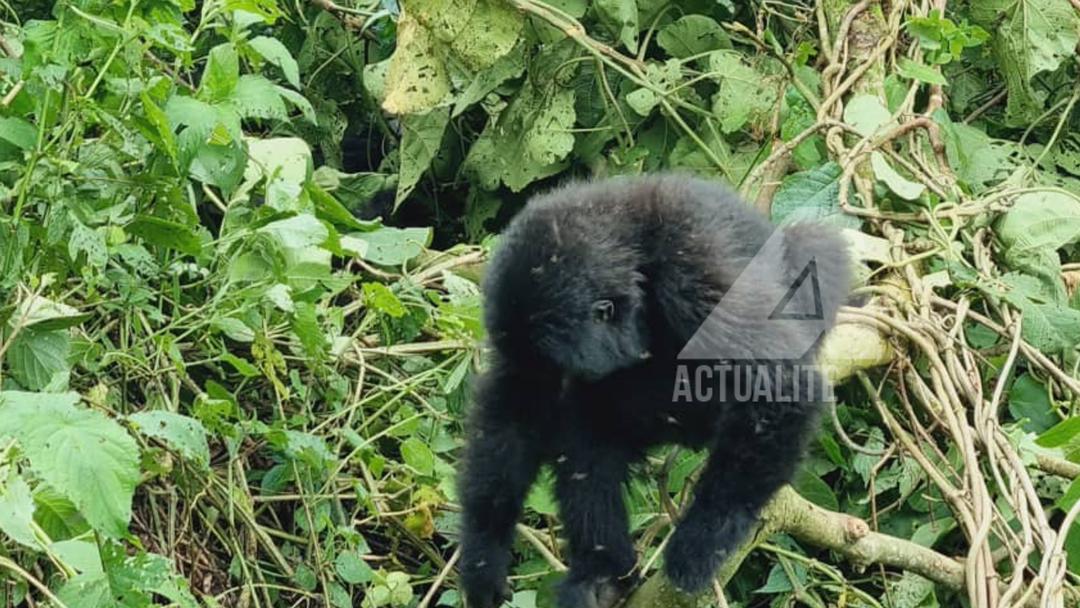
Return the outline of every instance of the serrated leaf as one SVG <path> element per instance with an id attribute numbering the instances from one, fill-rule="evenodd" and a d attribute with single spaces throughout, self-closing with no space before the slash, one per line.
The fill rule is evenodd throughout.
<path id="1" fill-rule="evenodd" d="M 70 337 L 66 329 L 52 330 L 32 328 L 24 328 L 12 341 L 5 359 L 12 377 L 24 388 L 31 390 L 41 390 L 49 387 L 54 378 L 62 377 L 62 388 L 66 388 L 66 376 L 71 370 L 67 360 L 70 350 Z"/>
<path id="2" fill-rule="evenodd" d="M 162 410 L 136 412 L 127 418 L 136 424 L 139 431 L 146 435 L 163 441 L 182 455 L 204 469 L 208 467 L 210 459 L 206 428 L 199 421 L 183 415 Z"/>
<path id="3" fill-rule="evenodd" d="M 248 43 L 264 60 L 279 67 L 287 80 L 294 88 L 300 89 L 299 69 L 296 61 L 286 47 L 278 39 L 265 36 L 259 36 L 251 39 Z"/>
<path id="4" fill-rule="evenodd" d="M 690 14 L 682 17 L 660 29 L 657 35 L 657 43 L 673 57 L 684 58 L 715 50 L 732 48 L 730 38 L 720 25 L 713 19 L 704 15 Z"/>
<path id="5" fill-rule="evenodd" d="M 404 463 L 422 475 L 429 476 L 433 474 L 434 470 L 435 459 L 434 455 L 425 443 L 415 437 L 411 437 L 402 442 L 400 449 Z"/>
<path id="6" fill-rule="evenodd" d="M 871 154 L 871 165 L 876 178 L 884 183 L 897 195 L 906 200 L 917 200 L 926 189 L 926 185 L 907 179 L 895 170 L 882 153 L 875 151 Z"/>
<path id="7" fill-rule="evenodd" d="M 71 500 L 91 525 L 101 533 L 118 539 L 126 535 L 131 513 L 131 502 L 139 477 L 139 452 L 137 444 L 120 425 L 99 412 L 78 407 L 79 396 L 74 393 L 53 394 L 6 391 L 0 393 L 0 434 L 17 439 L 37 476 Z"/>
<path id="8" fill-rule="evenodd" d="M 387 76 L 387 88 L 382 108 L 391 114 L 409 114 L 425 112 L 443 103 L 450 95 L 450 82 L 447 68 L 441 55 L 444 45 L 435 39 L 428 30 L 406 13 L 397 23 L 397 45 L 391 58 Z"/>
<path id="9" fill-rule="evenodd" d="M 400 165 L 399 176 L 395 198 L 395 210 L 411 192 L 420 178 L 430 165 L 432 160 L 439 150 L 443 135 L 450 118 L 450 108 L 436 108 L 424 114 L 413 114 L 403 117 L 401 121 L 402 137 L 399 149 L 400 157 Z"/>
<path id="10" fill-rule="evenodd" d="M 85 253 L 87 263 L 91 266 L 99 268 L 104 267 L 108 260 L 108 252 L 104 233 L 97 229 L 86 226 L 80 222 L 76 221 L 73 227 L 68 243 L 68 254 L 75 261 L 81 253 Z"/>
<path id="11" fill-rule="evenodd" d="M 842 172 L 840 167 L 833 161 L 812 170 L 794 173 L 786 177 L 775 194 L 771 210 L 773 221 L 778 224 L 785 224 L 803 221 L 824 221 L 846 227 L 859 227 L 858 219 L 842 213 L 839 206 L 839 179 Z"/>

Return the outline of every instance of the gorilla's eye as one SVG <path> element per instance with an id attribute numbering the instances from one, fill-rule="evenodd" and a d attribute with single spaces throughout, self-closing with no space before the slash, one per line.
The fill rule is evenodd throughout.
<path id="1" fill-rule="evenodd" d="M 609 322 L 614 318 L 615 312 L 615 305 L 613 301 L 608 299 L 602 299 L 593 303 L 592 310 L 593 319 L 600 322 Z"/>

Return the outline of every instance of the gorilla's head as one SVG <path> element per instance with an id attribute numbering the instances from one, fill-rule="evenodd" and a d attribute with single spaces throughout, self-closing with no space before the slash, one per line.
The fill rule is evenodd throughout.
<path id="1" fill-rule="evenodd" d="M 543 367 L 552 367 L 590 381 L 638 363 L 648 357 L 645 278 L 640 268 L 643 256 L 634 245 L 628 246 L 625 235 L 598 232 L 599 224 L 583 214 L 563 214 L 559 208 L 521 213 L 503 234 L 485 279 L 486 321 L 490 339 L 501 353 Z"/>

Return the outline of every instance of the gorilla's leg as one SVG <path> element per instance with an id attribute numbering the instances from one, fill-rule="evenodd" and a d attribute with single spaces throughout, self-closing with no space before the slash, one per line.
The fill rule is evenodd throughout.
<path id="1" fill-rule="evenodd" d="M 499 405 L 518 393 L 521 387 L 512 382 L 489 383 L 481 392 L 470 425 L 471 436 L 469 440 L 459 487 L 463 508 L 460 573 L 460 579 L 470 608 L 493 608 L 502 604 L 510 592 L 506 579 L 515 524 L 519 517 L 526 494 L 538 471 L 541 455 L 537 440 L 540 433 L 510 416 Z"/>
<path id="2" fill-rule="evenodd" d="M 559 602 L 561 608 L 602 608 L 611 604 L 617 599 L 618 579 L 630 573 L 635 565 L 636 557 L 628 529 L 628 518 L 622 496 L 622 483 L 626 477 L 629 455 L 625 450 L 599 443 L 596 438 L 580 435 L 569 440 L 565 451 L 556 461 L 556 486 L 565 533 L 569 542 L 571 569 L 560 591 Z"/>
<path id="3" fill-rule="evenodd" d="M 751 530 L 761 509 L 778 489 L 790 480 L 798 465 L 804 446 L 816 423 L 817 402 L 801 403 L 746 403 L 733 405 L 736 411 L 722 421 L 705 470 L 696 487 L 694 501 L 677 527 L 665 554 L 665 569 L 668 577 L 684 591 L 696 592 L 707 586 L 718 568 Z"/>

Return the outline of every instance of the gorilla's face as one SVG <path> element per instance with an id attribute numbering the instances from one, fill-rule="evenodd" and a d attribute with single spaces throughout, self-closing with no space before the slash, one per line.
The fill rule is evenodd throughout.
<path id="1" fill-rule="evenodd" d="M 636 364 L 648 358 L 648 333 L 642 292 L 634 284 L 632 289 L 624 289 L 622 293 L 600 294 L 580 293 L 561 309 L 534 320 L 531 331 L 535 345 L 543 356 L 571 374 L 586 380 L 596 380 L 616 371 Z"/>
<path id="2" fill-rule="evenodd" d="M 504 355 L 514 357 L 529 366 L 552 369 L 585 379 L 596 379 L 636 364 L 648 357 L 649 336 L 646 311 L 646 278 L 640 269 L 644 255 L 635 247 L 609 233 L 597 233 L 590 217 L 549 215 L 536 215 L 526 222 L 514 224 L 504 233 L 485 280 L 485 316 L 490 338 Z"/>

